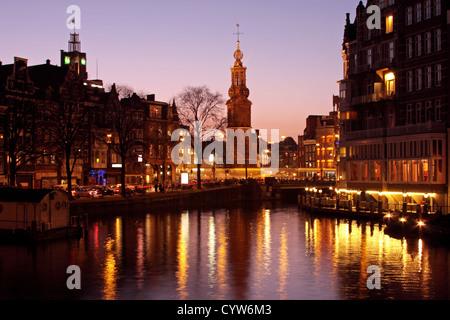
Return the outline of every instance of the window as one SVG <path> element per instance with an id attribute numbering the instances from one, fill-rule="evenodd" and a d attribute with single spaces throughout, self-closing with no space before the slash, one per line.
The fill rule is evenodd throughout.
<path id="1" fill-rule="evenodd" d="M 423 122 L 422 111 L 423 107 L 422 109 L 422 103 L 417 103 L 416 106 L 416 123 L 420 123 Z"/>
<path id="2" fill-rule="evenodd" d="M 421 22 L 422 20 L 422 5 L 421 3 L 417 3 L 416 6 L 416 22 Z"/>
<path id="3" fill-rule="evenodd" d="M 387 35 L 388 33 L 392 33 L 393 31 L 393 22 L 394 20 L 393 15 L 390 15 L 386 17 L 386 31 Z"/>
<path id="4" fill-rule="evenodd" d="M 386 92 L 388 96 L 392 96 L 395 92 L 395 77 L 394 73 L 390 72 L 390 73 L 385 74 L 385 82 Z"/>
<path id="5" fill-rule="evenodd" d="M 425 19 L 430 19 L 432 14 L 431 4 L 431 0 L 426 0 L 425 3 Z"/>
<path id="6" fill-rule="evenodd" d="M 426 118 L 424 119 L 428 122 L 429 121 L 433 121 L 433 112 L 432 103 L 431 101 L 427 101 L 425 104 L 425 114 Z"/>
<path id="7" fill-rule="evenodd" d="M 432 42 L 431 36 L 431 32 L 427 32 L 425 35 L 425 44 L 424 42 L 425 47 L 424 50 L 426 54 L 432 53 L 431 52 L 432 49 L 431 42 L 432 44 L 431 40 Z"/>
<path id="8" fill-rule="evenodd" d="M 391 62 L 393 61 L 395 57 L 394 46 L 394 42 L 390 42 L 389 45 L 389 61 Z"/>
<path id="9" fill-rule="evenodd" d="M 413 38 L 408 38 L 407 41 L 407 58 L 412 58 L 413 56 Z"/>
<path id="10" fill-rule="evenodd" d="M 432 86 L 432 68 L 431 66 L 427 66 L 425 69 L 425 84 L 426 88 L 431 88 Z"/>
<path id="11" fill-rule="evenodd" d="M 436 100 L 435 103 L 435 121 L 440 122 L 438 121 L 442 121 L 441 112 L 441 102 L 440 100 Z"/>
<path id="12" fill-rule="evenodd" d="M 435 15 L 437 16 L 441 15 L 441 0 L 435 0 Z"/>
<path id="13" fill-rule="evenodd" d="M 422 37 L 421 35 L 417 35 L 416 38 L 416 56 L 421 56 L 422 52 Z"/>
<path id="14" fill-rule="evenodd" d="M 441 49 L 442 40 L 441 37 L 441 29 L 437 29 L 436 31 L 435 29 L 435 51 L 440 51 Z"/>
<path id="15" fill-rule="evenodd" d="M 372 65 L 372 49 L 368 49 L 367 52 L 367 63 L 369 66 L 370 68 Z"/>
<path id="16" fill-rule="evenodd" d="M 413 78 L 412 71 L 408 71 L 407 74 L 407 90 L 408 92 L 412 92 L 413 90 Z"/>
<path id="17" fill-rule="evenodd" d="M 407 7 L 406 12 L 406 25 L 410 26 L 413 22 L 413 9 L 410 5 L 410 7 Z"/>
<path id="18" fill-rule="evenodd" d="M 413 122 L 413 108 L 411 104 L 410 104 L 408 105 L 407 106 L 407 124 L 412 124 Z"/>
<path id="19" fill-rule="evenodd" d="M 436 86 L 440 86 L 441 85 L 442 77 L 442 66 L 443 65 L 439 64 L 435 66 L 435 84 Z"/>
<path id="20" fill-rule="evenodd" d="M 416 72 L 416 90 L 422 90 L 422 69 L 417 69 Z"/>

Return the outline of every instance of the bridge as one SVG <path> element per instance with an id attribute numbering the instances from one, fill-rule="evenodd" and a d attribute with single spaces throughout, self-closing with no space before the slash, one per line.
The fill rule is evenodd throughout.
<path id="1" fill-rule="evenodd" d="M 263 190 L 264 199 L 268 200 L 272 200 L 281 199 L 288 200 L 297 201 L 300 191 L 304 190 L 308 190 L 320 192 L 320 190 L 325 191 L 334 189 L 336 185 L 336 181 L 310 181 L 296 180 L 292 181 L 288 180 L 289 181 L 284 181 L 271 183 L 267 181 L 261 187 Z"/>

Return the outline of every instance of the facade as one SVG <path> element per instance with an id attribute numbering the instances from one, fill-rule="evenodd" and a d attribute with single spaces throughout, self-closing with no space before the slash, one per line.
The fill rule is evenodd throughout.
<path id="1" fill-rule="evenodd" d="M 153 94 L 145 98 L 134 96 L 120 100 L 114 86 L 109 91 L 105 90 L 101 79 L 88 80 L 86 53 L 81 52 L 78 34 L 71 34 L 68 52 L 61 50 L 61 66 L 52 65 L 49 59 L 45 64 L 29 66 L 27 59 L 15 57 L 14 64 L 0 65 L 0 184 L 10 184 L 24 188 L 51 188 L 56 185 L 67 185 L 66 160 L 61 143 L 66 139 L 75 141 L 71 149 L 70 163 L 74 163 L 72 177 L 72 185 L 103 185 L 120 183 L 121 159 L 111 148 L 111 144 L 117 137 L 111 117 L 113 106 L 121 106 L 124 110 L 128 108 L 133 111 L 129 121 L 132 149 L 126 158 L 126 183 L 140 185 L 156 182 L 173 181 L 175 171 L 170 160 L 170 133 L 180 127 L 176 106 L 156 101 Z M 67 130 L 73 126 L 72 132 Z"/>
<path id="2" fill-rule="evenodd" d="M 338 111 L 334 111 L 326 115 L 312 115 L 307 118 L 304 134 L 298 137 L 299 145 L 298 152 L 299 162 L 299 176 L 301 179 L 316 180 L 334 180 L 336 177 L 336 170 L 339 157 L 339 115 Z"/>
<path id="3" fill-rule="evenodd" d="M 341 103 L 340 107 L 341 129 L 339 176 L 338 188 L 352 192 L 365 192 L 374 194 L 386 203 L 419 203 L 430 202 L 437 206 L 448 206 L 448 163 L 447 151 L 450 120 L 448 110 L 449 92 L 449 56 L 448 37 L 449 25 L 447 21 L 449 1 L 439 0 L 413 1 L 392 0 L 388 1 L 369 1 L 365 7 L 362 2 L 358 5 L 354 22 L 347 16 L 342 53 L 344 78 L 339 82 Z M 366 23 L 367 18 L 366 9 L 371 4 L 379 5 L 382 10 L 382 30 L 368 30 Z"/>
<path id="4" fill-rule="evenodd" d="M 282 141 L 279 142 L 279 172 L 283 178 L 293 179 L 297 179 L 298 159 L 298 145 L 296 141 L 291 137 L 282 137 Z"/>

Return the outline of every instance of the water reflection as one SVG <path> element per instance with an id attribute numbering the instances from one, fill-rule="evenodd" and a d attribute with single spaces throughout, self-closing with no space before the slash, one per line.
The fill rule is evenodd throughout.
<path id="1" fill-rule="evenodd" d="M 295 207 L 274 207 L 266 206 L 178 212 L 161 212 L 91 219 L 86 237 L 81 240 L 47 245 L 41 250 L 30 251 L 9 246 L 2 246 L 0 252 L 0 297 L 6 299 L 12 285 L 23 286 L 14 292 L 32 292 L 39 298 L 53 297 L 74 299 L 230 299 L 234 300 L 253 299 L 446 299 L 450 297 L 449 248 L 432 246 L 427 240 L 395 239 L 387 236 L 379 224 L 316 217 L 300 211 Z M 69 263 L 79 265 L 83 275 L 83 290 L 77 293 L 61 290 L 61 282 L 65 283 L 64 277 L 48 279 L 46 268 L 53 270 L 66 268 Z M 372 265 L 380 266 L 382 290 L 368 290 L 367 285 L 367 268 Z M 35 284 L 33 291 L 27 290 L 26 284 Z M 46 267 L 28 268 L 33 265 Z"/>
<path id="2" fill-rule="evenodd" d="M 188 297 L 189 293 L 186 286 L 188 279 L 188 272 L 189 268 L 188 257 L 189 231 L 189 214 L 190 213 L 186 212 L 181 215 L 181 219 L 179 235 L 177 247 L 177 253 L 178 269 L 176 275 L 178 282 L 178 286 L 177 290 L 179 294 L 179 299 L 185 299 Z"/>

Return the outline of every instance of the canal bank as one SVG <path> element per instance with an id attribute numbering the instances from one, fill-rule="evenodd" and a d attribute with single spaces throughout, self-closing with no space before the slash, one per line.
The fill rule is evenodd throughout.
<path id="1" fill-rule="evenodd" d="M 126 198 L 120 197 L 108 197 L 93 199 L 79 200 L 75 200 L 70 203 L 70 214 L 72 217 L 90 215 L 99 215 L 112 213 L 143 212 L 147 212 L 154 209 L 170 208 L 179 209 L 184 209 L 199 208 L 204 206 L 217 205 L 223 205 L 232 203 L 258 201 L 261 201 L 261 188 L 256 184 L 248 183 L 250 184 L 207 189 L 195 190 L 185 190 L 160 193 L 152 193 L 144 195 L 138 195 Z"/>

